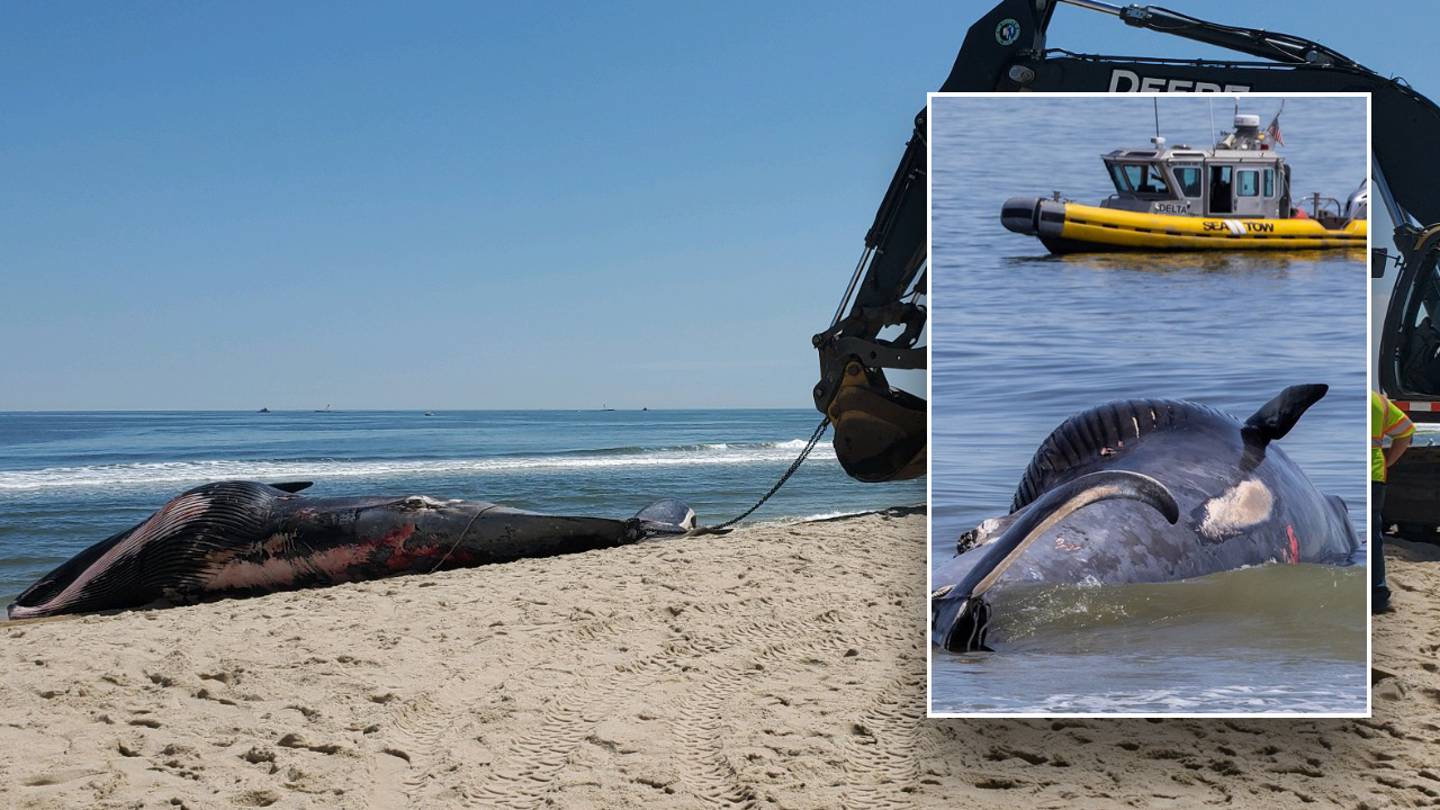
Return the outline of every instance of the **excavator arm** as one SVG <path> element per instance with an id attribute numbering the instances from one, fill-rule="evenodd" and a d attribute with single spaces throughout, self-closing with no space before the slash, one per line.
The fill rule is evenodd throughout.
<path id="1" fill-rule="evenodd" d="M 1091 92 L 1262 92 L 1307 93 L 1363 92 L 1370 93 L 1375 182 L 1397 228 L 1396 241 L 1402 265 L 1415 242 L 1413 223 L 1440 223 L 1440 186 L 1422 168 L 1440 140 L 1440 108 L 1399 79 L 1386 78 L 1327 47 L 1294 35 L 1213 23 L 1161 8 L 1136 5 L 1121 7 L 1091 0 L 1058 1 L 1113 15 L 1123 23 L 1216 46 L 1263 61 L 1193 60 L 1080 54 L 1046 47 L 1047 34 L 1057 0 L 1003 0 L 971 27 L 941 92 L 1042 91 Z M 835 425 L 835 451 L 847 473 L 864 482 L 916 477 L 926 472 L 926 402 L 889 385 L 882 370 L 925 368 L 925 348 L 916 346 L 923 332 L 926 252 L 926 116 L 922 109 L 899 166 L 865 240 L 865 250 L 830 328 L 814 336 L 822 373 L 813 393 L 816 406 Z M 897 328 L 901 333 L 882 337 L 883 330 Z"/>
<path id="2" fill-rule="evenodd" d="M 926 165 L 928 156 L 924 110 L 915 118 L 915 128 L 900 164 L 865 240 L 865 250 L 830 327 L 812 338 L 820 357 L 821 379 L 812 390 L 816 406 L 834 424 L 836 455 L 849 476 L 868 482 L 914 478 L 926 474 L 926 400 L 889 385 L 882 368 L 926 369 L 926 348 L 917 345 L 926 323 L 926 310 L 919 300 L 926 288 L 923 269 L 927 256 Z M 899 327 L 900 334 L 881 337 L 883 331 Z"/>

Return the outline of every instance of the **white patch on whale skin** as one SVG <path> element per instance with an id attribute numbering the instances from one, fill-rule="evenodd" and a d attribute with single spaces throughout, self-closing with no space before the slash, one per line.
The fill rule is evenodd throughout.
<path id="1" fill-rule="evenodd" d="M 977 546 L 987 544 L 996 540 L 1004 533 L 1002 532 L 996 532 L 1000 524 L 999 519 L 993 518 L 989 518 L 982 521 L 976 528 Z"/>
<path id="2" fill-rule="evenodd" d="M 1248 479 L 1205 503 L 1205 517 L 1199 528 L 1201 534 L 1216 540 L 1226 534 L 1262 523 L 1269 518 L 1274 504 L 1273 494 L 1263 483 L 1254 479 Z"/>

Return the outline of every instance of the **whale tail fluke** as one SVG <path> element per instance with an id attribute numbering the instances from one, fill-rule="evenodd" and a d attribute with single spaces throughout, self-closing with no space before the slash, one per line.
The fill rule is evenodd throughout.
<path id="1" fill-rule="evenodd" d="M 1260 408 L 1246 422 L 1244 428 L 1247 434 L 1267 442 L 1279 440 L 1287 434 L 1310 407 L 1324 397 L 1329 387 L 1323 384 L 1291 385 Z"/>
<path id="2" fill-rule="evenodd" d="M 688 504 L 676 499 L 663 499 L 654 502 L 639 511 L 632 520 L 641 539 L 659 536 L 669 536 L 685 534 L 695 530 L 697 518 L 695 512 Z"/>

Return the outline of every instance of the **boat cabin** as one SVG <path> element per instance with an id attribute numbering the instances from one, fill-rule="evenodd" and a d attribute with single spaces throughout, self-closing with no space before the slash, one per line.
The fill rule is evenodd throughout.
<path id="1" fill-rule="evenodd" d="M 1258 115 L 1236 115 L 1236 131 L 1228 135 L 1210 151 L 1180 146 L 1166 149 L 1163 138 L 1155 137 L 1153 149 L 1120 149 L 1102 156 L 1117 193 L 1101 203 L 1103 207 L 1154 214 L 1246 218 L 1289 218 L 1291 209 L 1289 167 L 1281 156 L 1271 150 L 1260 133 Z"/>

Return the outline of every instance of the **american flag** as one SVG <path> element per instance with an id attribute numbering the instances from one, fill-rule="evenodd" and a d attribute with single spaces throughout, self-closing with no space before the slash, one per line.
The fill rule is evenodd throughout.
<path id="1" fill-rule="evenodd" d="M 1279 122 L 1279 113 L 1277 113 L 1270 123 L 1266 130 L 1266 134 L 1281 146 L 1285 145 L 1281 132 Z"/>

